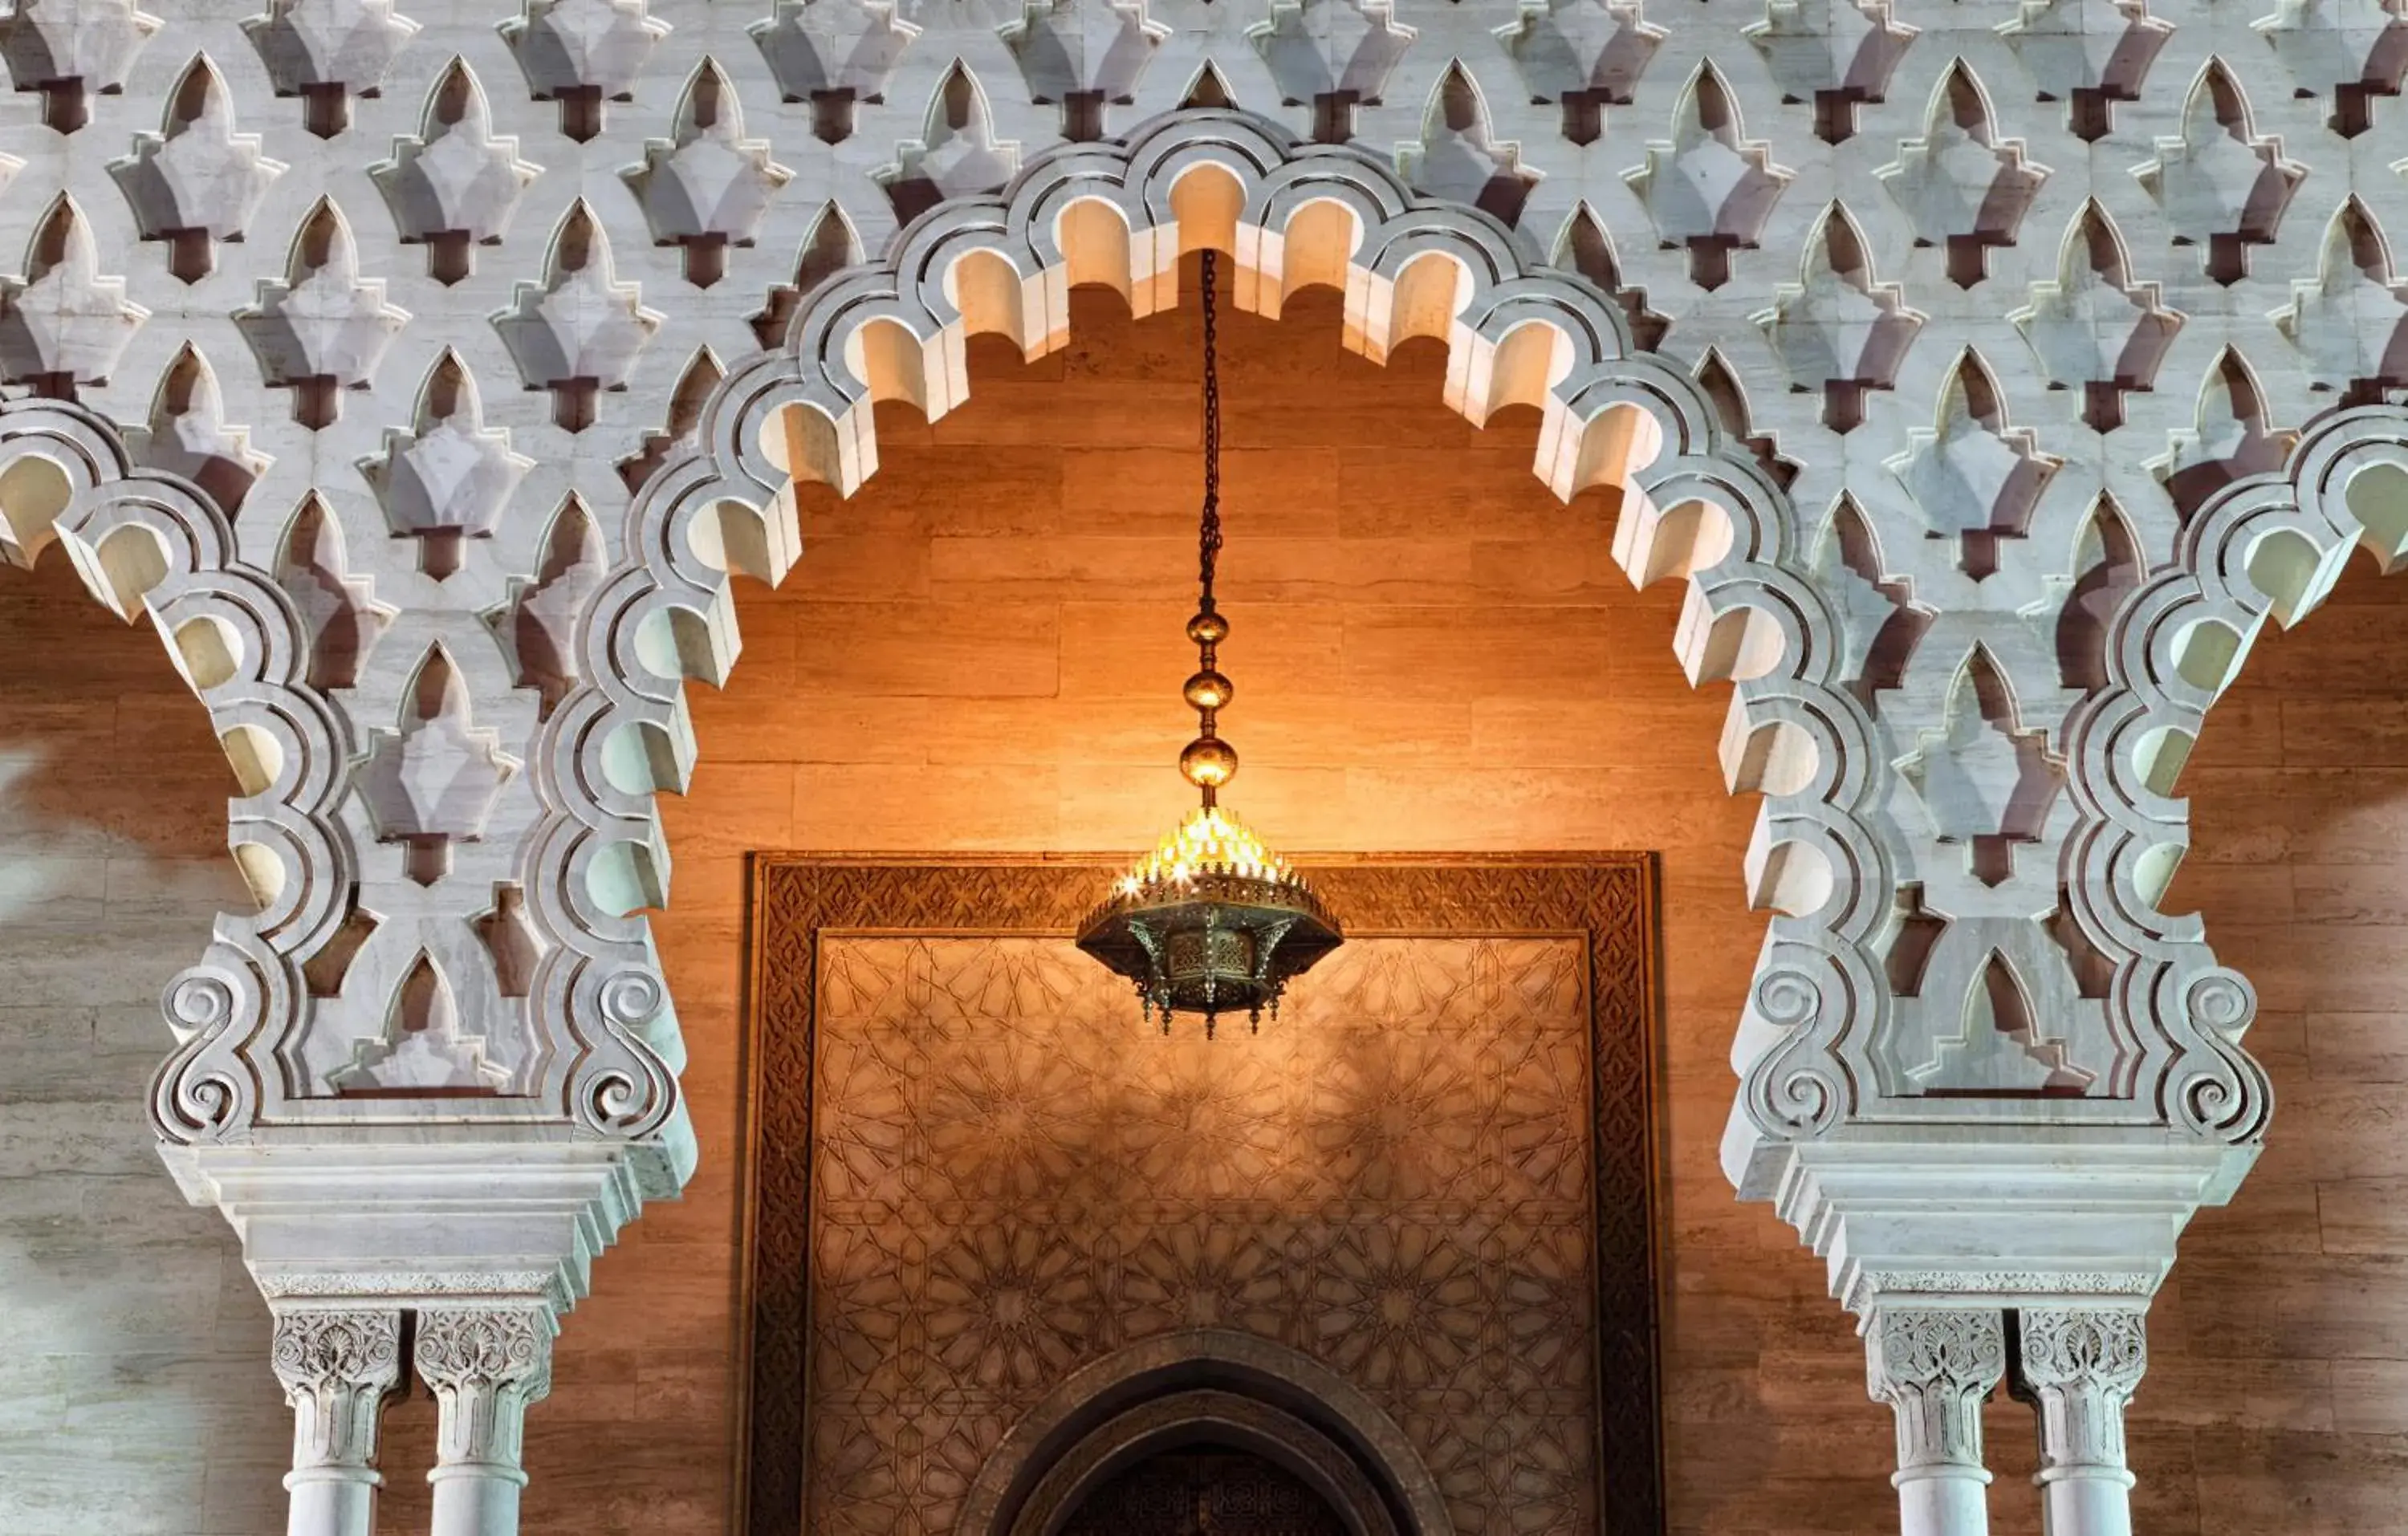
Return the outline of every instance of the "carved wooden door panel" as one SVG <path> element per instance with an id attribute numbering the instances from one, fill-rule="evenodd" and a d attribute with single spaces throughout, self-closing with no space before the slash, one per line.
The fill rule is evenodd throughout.
<path id="1" fill-rule="evenodd" d="M 1303 1481 L 1261 1456 L 1238 1450 L 1211 1449 L 1160 1454 L 1143 1460 L 1098 1486 L 1060 1529 L 1059 1536 L 1345 1536 L 1346 1526 L 1327 1502 Z"/>

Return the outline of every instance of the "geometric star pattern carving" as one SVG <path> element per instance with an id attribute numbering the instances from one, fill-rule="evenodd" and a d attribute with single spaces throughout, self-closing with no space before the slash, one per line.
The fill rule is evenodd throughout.
<path id="1" fill-rule="evenodd" d="M 1652 1183 L 1653 861 L 1643 855 L 1328 861 L 1313 872 L 1352 934 L 1257 1037 L 1165 1036 L 1138 1018 L 1126 990 L 1067 941 L 1103 871 L 1053 859 L 904 866 L 769 854 L 757 858 L 748 1281 L 752 1371 L 748 1536 L 950 1534 L 979 1471 L 1017 1422 L 1075 1371 L 1124 1346 L 1197 1327 L 1250 1333 L 1313 1359 L 1367 1393 L 1407 1433 L 1462 1533 L 1646 1530 L 1659 1524 Z"/>
<path id="2" fill-rule="evenodd" d="M 1178 1328 L 1215 1326 L 1257 1334 L 1314 1357 L 1369 1393 L 1414 1437 L 1465 1536 L 1536 1536 L 1594 1528 L 1596 1407 L 1588 1014 L 1582 942 L 1568 937 L 1359 938 L 1329 958 L 1259 1037 L 1207 1041 L 1192 1031 L 1164 1037 L 1138 1018 L 1125 987 L 1059 937 L 1001 935 L 829 937 L 820 944 L 812 1201 L 809 1504 L 814 1528 L 871 1536 L 937 1536 L 1001 1436 L 1073 1371 L 1115 1348 Z"/>

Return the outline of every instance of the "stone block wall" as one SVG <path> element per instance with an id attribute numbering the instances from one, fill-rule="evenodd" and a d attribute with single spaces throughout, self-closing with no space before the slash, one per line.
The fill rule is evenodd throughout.
<path id="1" fill-rule="evenodd" d="M 2198 838 L 2174 893 L 2206 918 L 2224 955 L 2257 982 L 2261 1011 L 2251 1039 L 2280 1096 L 2280 1127 L 2233 1206 L 2200 1213 L 2151 1317 L 2151 1378 L 2134 1405 L 2135 1453 L 2195 1465 L 2199 1529 L 2358 1532 L 2396 1528 L 2408 1483 L 2408 1163 L 2399 1128 L 2408 1111 L 2408 587 L 2359 562 L 2298 631 L 2269 637 L 2218 711 L 2185 774 Z"/>

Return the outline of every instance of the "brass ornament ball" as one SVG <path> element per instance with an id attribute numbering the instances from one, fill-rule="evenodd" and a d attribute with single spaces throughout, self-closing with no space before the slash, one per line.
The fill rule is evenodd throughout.
<path id="1" fill-rule="evenodd" d="M 1187 680 L 1182 690 L 1184 699 L 1191 707 L 1200 711 L 1217 711 L 1227 707 L 1233 697 L 1234 688 L 1229 679 L 1215 669 L 1206 668 L 1197 671 Z"/>
<path id="2" fill-rule="evenodd" d="M 1190 783 L 1203 789 L 1216 789 L 1227 783 L 1238 770 L 1239 761 L 1235 749 L 1218 738 L 1200 737 L 1189 744 L 1180 755 L 1180 772 Z"/>

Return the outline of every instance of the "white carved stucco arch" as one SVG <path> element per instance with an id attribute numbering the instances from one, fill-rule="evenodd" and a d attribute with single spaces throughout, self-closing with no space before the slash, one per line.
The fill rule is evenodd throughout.
<path id="1" fill-rule="evenodd" d="M 576 620 L 572 690 L 536 732 L 527 769 L 541 816 L 515 855 L 533 924 L 548 941 L 523 1010 L 528 1080 L 513 1094 L 423 1102 L 290 1088 L 283 1059 L 310 1015 L 297 970 L 340 923 L 360 830 L 341 818 L 356 754 L 337 711 L 309 690 L 289 602 L 228 552 L 224 521 L 192 485 L 129 466 L 114 427 L 75 406 L 21 401 L 0 417 L 16 477 L 16 546 L 36 543 L 55 520 L 95 589 L 122 612 L 147 599 L 168 635 L 240 636 L 239 660 L 200 690 L 236 746 L 276 770 L 234 809 L 236 844 L 269 901 L 258 919 L 228 918 L 209 956 L 169 993 L 173 1021 L 195 1031 L 161 1081 L 158 1115 L 170 1143 L 317 1137 L 321 1125 L 405 1139 L 432 1119 L 461 1147 L 533 1137 L 612 1186 L 606 1226 L 683 1184 L 695 1152 L 676 1079 L 683 1050 L 642 910 L 666 900 L 669 866 L 652 797 L 685 782 L 695 755 L 682 680 L 724 681 L 738 649 L 729 571 L 777 581 L 800 554 L 793 484 L 817 479 L 850 495 L 878 467 L 872 404 L 901 397 L 938 416 L 967 396 L 966 337 L 997 332 L 1035 358 L 1062 343 L 1074 283 L 1112 285 L 1140 316 L 1175 303 L 1179 255 L 1209 245 L 1234 257 L 1234 301 L 1267 316 L 1309 282 L 1343 290 L 1347 345 L 1376 361 L 1417 336 L 1447 346 L 1446 401 L 1476 424 L 1512 403 L 1541 412 L 1535 472 L 1559 495 L 1611 482 L 1624 495 L 1613 554 L 1637 583 L 1679 577 L 1688 588 L 1673 647 L 1690 678 L 1735 685 L 1721 756 L 1729 785 L 1765 797 L 1744 869 L 1750 901 L 1774 911 L 1732 1051 L 1740 1083 L 1723 1161 L 1743 1196 L 1770 1199 L 1832 1262 L 1834 1287 L 1855 1301 L 1880 1290 L 2151 1289 L 2189 1207 L 2234 1188 L 2266 1121 L 2264 1079 L 2236 1042 L 2250 1012 L 2245 983 L 2145 924 L 2147 861 L 2171 822 L 2147 799 L 2102 816 L 2097 742 L 2139 740 L 2114 692 L 2088 704 L 2069 735 L 2079 824 L 2071 882 L 2076 920 L 2098 950 L 2124 963 L 2102 1012 L 2118 1048 L 2118 1091 L 2082 1098 L 1895 1093 L 1896 1031 L 1916 1032 L 1884 972 L 1899 881 L 1927 877 L 1883 738 L 1844 678 L 1830 591 L 1807 567 L 1797 513 L 1690 374 L 1631 344 L 1623 308 L 1587 281 L 1543 266 L 1487 214 L 1414 194 L 1384 164 L 1354 148 L 1310 143 L 1240 111 L 1185 109 L 1110 142 L 1068 144 L 1038 158 L 1001 193 L 942 201 L 904 230 L 883 260 L 840 271 L 804 295 L 781 349 L 736 363 L 703 408 L 692 439 L 648 479 L 629 510 L 621 558 Z M 1971 1188 L 2005 1149 L 2076 1204 L 2128 1172 L 2146 1185 L 2152 1234 L 2120 1272 L 2076 1254 L 1989 1282 L 1938 1262 L 1946 1236 L 1876 1260 L 1841 1242 L 1850 1178 L 1911 1163 L 1928 1175 L 1952 1142 Z M 2216 529 L 2276 492 L 2244 481 L 2197 521 L 2183 548 L 2201 560 Z M 2183 679 L 2173 659 L 2135 667 L 2127 620 L 2116 674 Z M 2302 593 L 2329 579 L 2329 539 L 2308 538 Z"/>
<path id="2" fill-rule="evenodd" d="M 2356 550 L 2366 549 L 2387 575 L 2408 565 L 2408 410 L 2370 405 L 2329 414 L 2302 436 L 2281 470 L 2236 481 L 2207 502 L 2183 530 L 2172 564 L 2135 588 L 2119 607 L 2109 636 L 2107 684 L 2068 720 L 2070 784 L 2081 814 L 2065 854 L 2077 922 L 2117 967 L 2117 988 L 2134 1000 L 2182 998 L 2242 1064 L 2236 1039 L 2254 1014 L 2257 1000 L 2244 977 L 2216 965 L 2201 917 L 2159 906 L 2190 840 L 2189 807 L 2176 782 L 2214 703 L 2243 669 L 2269 621 L 2294 626 L 2326 599 Z M 2244 1095 L 2172 1107 L 2202 1123 L 2262 1134 L 2272 1093 L 2252 1063 Z"/>
<path id="3" fill-rule="evenodd" d="M 1300 143 L 1274 123 L 1232 110 L 1185 111 L 1140 127 L 1120 142 L 1069 145 L 1037 161 L 1000 195 L 951 199 L 917 220 L 884 260 L 836 275 L 810 294 L 792 322 L 785 349 L 734 366 L 704 409 L 694 448 L 649 481 L 629 512 L 624 559 L 581 617 L 579 672 L 594 682 L 564 701 L 538 742 L 536 774 L 550 816 L 536 840 L 527 883 L 556 951 L 540 995 L 545 1007 L 667 1006 L 643 909 L 666 899 L 669 862 L 652 797 L 686 784 L 695 748 L 681 693 L 686 677 L 724 682 L 739 650 L 730 571 L 777 582 L 800 553 L 793 484 L 818 480 L 850 495 L 878 467 L 873 403 L 903 397 L 934 418 L 967 396 L 966 337 L 1000 332 L 1034 359 L 1062 343 L 1074 283 L 1108 283 L 1142 317 L 1175 302 L 1179 255 L 1209 245 L 1235 257 L 1235 302 L 1272 317 L 1297 286 L 1325 281 L 1344 291 L 1346 345 L 1378 362 L 1410 337 L 1441 337 L 1449 350 L 1446 401 L 1476 424 L 1508 403 L 1536 406 L 1543 419 L 1534 470 L 1561 497 L 1607 482 L 1624 495 L 1613 554 L 1638 584 L 1679 577 L 1688 589 L 1673 648 L 1692 682 L 1731 681 L 1735 691 L 1721 756 L 1729 786 L 1765 797 L 1744 871 L 1752 902 L 1774 911 L 1738 1048 L 1747 1123 L 1779 1138 L 1820 1136 L 1844 1124 L 1857 1099 L 1836 1043 L 1867 1031 L 1886 1001 L 1866 945 L 1889 912 L 1888 858 L 1862 812 L 1885 775 L 1860 704 L 1838 686 L 1838 649 L 1824 602 L 1795 559 L 1799 537 L 1783 495 L 1728 436 L 1689 375 L 1633 347 L 1617 304 L 1583 280 L 1538 265 L 1486 214 L 1413 195 L 1385 165 L 1349 147 Z M 641 1008 L 608 1007 L 612 1025 L 645 1030 Z"/>
<path id="4" fill-rule="evenodd" d="M 283 589 L 239 555 L 229 519 L 200 488 L 174 475 L 134 467 L 116 429 L 90 410 L 64 402 L 34 398 L 0 405 L 0 553 L 29 568 L 52 538 L 63 545 L 88 590 L 123 621 L 150 617 L 171 661 L 207 711 L 242 790 L 229 804 L 228 842 L 259 910 L 219 914 L 206 956 L 170 982 L 162 1003 L 179 1047 L 157 1077 L 150 1113 L 157 1132 L 169 1142 L 197 1141 L 248 1129 L 283 1090 L 263 1069 L 271 1051 L 301 1022 L 299 965 L 325 943 L 347 912 L 351 852 L 336 812 L 349 788 L 350 747 L 342 717 L 307 679 L 309 639 Z"/>

